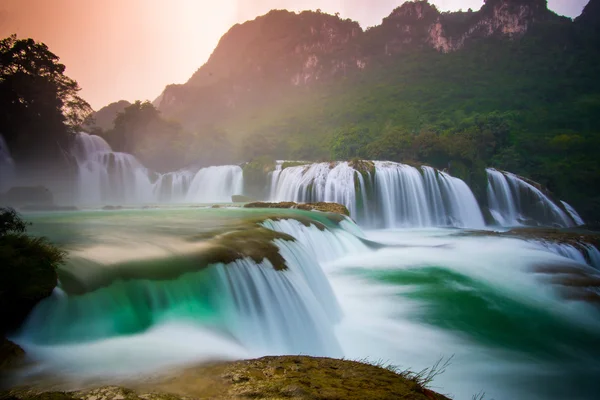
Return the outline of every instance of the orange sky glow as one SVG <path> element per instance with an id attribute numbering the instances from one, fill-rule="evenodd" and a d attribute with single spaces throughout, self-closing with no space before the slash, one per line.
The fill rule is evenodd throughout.
<path id="1" fill-rule="evenodd" d="M 0 36 L 4 37 L 16 32 L 20 38 L 31 37 L 48 45 L 67 67 L 67 74 L 78 81 L 82 88 L 82 95 L 96 110 L 116 100 L 154 100 L 168 83 L 184 83 L 207 60 L 219 39 L 233 24 L 254 18 L 274 8 L 295 10 L 318 9 L 331 13 L 340 12 L 342 17 L 357 20 L 364 28 L 377 24 L 403 1 L 397 0 L 139 0 L 0 0 Z M 579 15 L 587 0 L 549 0 L 549 6 L 558 13 L 572 17 Z M 483 0 L 432 0 L 441 10 L 477 9 L 483 4 Z"/>

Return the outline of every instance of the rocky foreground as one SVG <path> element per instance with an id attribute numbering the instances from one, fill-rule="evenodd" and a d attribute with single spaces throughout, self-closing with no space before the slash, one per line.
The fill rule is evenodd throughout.
<path id="1" fill-rule="evenodd" d="M 143 400 L 212 399 L 389 399 L 449 399 L 444 396 L 423 387 L 423 378 L 410 373 L 394 371 L 394 369 L 353 361 L 301 356 L 280 356 L 278 357 L 266 357 L 254 360 L 221 363 L 189 369 L 149 381 L 133 383 L 126 383 L 122 386 L 107 386 L 74 391 L 42 391 L 29 388 L 14 390 L 0 394 L 0 399 L 23 400 Z"/>

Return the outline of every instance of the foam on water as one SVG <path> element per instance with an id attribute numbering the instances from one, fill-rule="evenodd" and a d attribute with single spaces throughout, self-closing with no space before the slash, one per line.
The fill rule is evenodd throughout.
<path id="1" fill-rule="evenodd" d="M 140 218 L 140 213 L 80 213 L 84 225 L 94 221 L 96 235 L 91 241 L 82 229 L 74 229 L 73 247 L 80 249 L 69 270 L 89 290 L 84 294 L 57 292 L 34 309 L 22 332 L 14 338 L 38 363 L 36 368 L 76 377 L 145 373 L 172 365 L 185 365 L 205 360 L 253 357 L 277 354 L 298 354 L 383 360 L 417 371 L 432 365 L 441 357 L 455 356 L 451 366 L 433 382 L 435 387 L 462 399 L 484 390 L 490 398 L 594 398 L 599 366 L 600 314 L 590 303 L 562 298 L 560 276 L 537 272 L 536 268 L 555 265 L 591 274 L 594 270 L 574 260 L 575 254 L 558 255 L 538 243 L 508 238 L 459 236 L 456 229 L 385 230 L 363 233 L 348 220 L 326 224 L 322 213 L 286 210 L 287 218 L 266 216 L 262 226 L 294 236 L 297 242 L 275 240 L 289 270 L 275 271 L 266 259 L 261 264 L 244 258 L 229 265 L 216 264 L 167 279 L 157 272 L 172 272 L 183 261 L 194 263 L 194 243 L 185 239 L 198 230 L 203 221 L 214 222 L 231 214 L 256 218 L 257 211 L 205 209 L 144 211 L 146 218 Z M 135 278 L 104 280 L 102 285 L 90 285 L 99 278 L 89 264 L 79 263 L 87 257 L 111 272 L 134 262 L 140 276 Z M 110 247 L 125 241 L 131 235 L 130 253 L 103 258 L 95 248 L 99 244 Z M 39 217 L 34 226 L 53 223 L 74 224 L 78 216 L 69 221 L 60 216 Z M 160 252 L 140 251 L 142 244 L 158 247 Z M 110 221 L 103 230 L 100 220 Z M 296 214 L 303 223 L 292 219 Z"/>

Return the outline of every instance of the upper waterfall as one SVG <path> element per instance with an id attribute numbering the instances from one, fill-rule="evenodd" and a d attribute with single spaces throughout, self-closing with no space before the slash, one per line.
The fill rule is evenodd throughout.
<path id="1" fill-rule="evenodd" d="M 270 201 L 294 201 L 298 202 L 319 201 L 330 201 L 342 203 L 349 209 L 351 214 L 361 225 L 373 228 L 421 227 L 444 226 L 483 228 L 485 224 L 475 197 L 467 185 L 461 180 L 429 167 L 417 168 L 399 163 L 374 161 L 372 171 L 360 171 L 352 167 L 349 162 L 329 163 L 319 163 L 290 167 L 283 169 L 281 161 L 271 176 Z"/>
<path id="2" fill-rule="evenodd" d="M 490 213 L 498 224 L 504 226 L 535 225 L 552 225 L 562 227 L 568 227 L 575 226 L 579 221 L 583 222 L 574 210 L 573 218 L 557 204 L 539 189 L 514 174 L 507 172 L 502 172 L 491 168 L 486 170 L 488 175 L 488 185 L 487 194 Z"/>
<path id="3" fill-rule="evenodd" d="M 232 194 L 241 194 L 243 185 L 242 169 L 238 166 L 219 166 L 204 168 L 197 170 L 184 170 L 161 174 L 156 173 L 148 169 L 131 154 L 116 152 L 99 136 L 79 133 L 76 137 L 73 153 L 78 166 L 78 203 L 83 204 L 125 203 L 188 202 L 230 202 Z"/>

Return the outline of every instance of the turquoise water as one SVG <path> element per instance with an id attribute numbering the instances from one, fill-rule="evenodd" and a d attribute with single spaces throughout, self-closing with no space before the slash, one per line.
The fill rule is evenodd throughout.
<path id="1" fill-rule="evenodd" d="M 340 225 L 318 212 L 195 208 L 164 208 L 144 210 L 94 211 L 29 215 L 34 233 L 46 235 L 69 250 L 69 260 L 60 272 L 61 288 L 36 308 L 23 328 L 14 338 L 37 361 L 35 373 L 58 375 L 72 381 L 87 378 L 144 374 L 165 368 L 218 359 L 237 359 L 273 354 L 298 354 L 382 360 L 418 371 L 432 365 L 441 357 L 453 357 L 451 367 L 433 383 L 436 389 L 464 399 L 484 390 L 491 399 L 597 398 L 600 369 L 600 312 L 593 302 L 566 300 L 554 275 L 535 272 L 537 266 L 562 265 L 590 273 L 589 267 L 549 252 L 545 247 L 515 239 L 458 236 L 459 230 L 430 229 L 362 232 L 348 220 Z M 276 242 L 289 267 L 287 271 L 275 271 L 266 259 L 261 264 L 245 258 L 229 265 L 201 263 L 197 257 L 213 234 L 242 229 L 256 223 L 294 236 L 297 242 Z M 326 231 L 304 225 L 311 219 L 327 227 Z M 582 291 L 599 289 L 584 287 Z"/>

